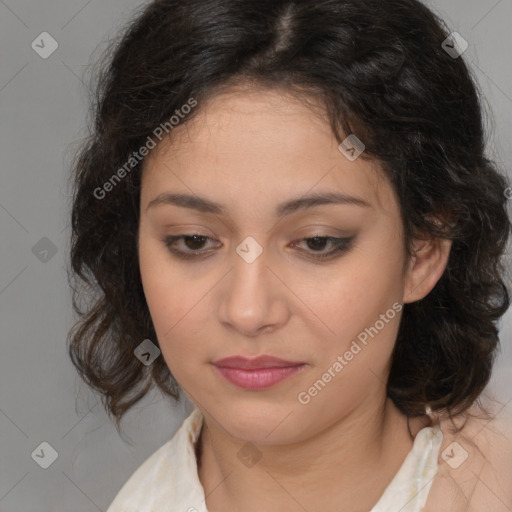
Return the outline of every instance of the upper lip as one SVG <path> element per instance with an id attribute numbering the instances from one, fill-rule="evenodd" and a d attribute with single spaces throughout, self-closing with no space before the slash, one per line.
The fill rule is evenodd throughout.
<path id="1" fill-rule="evenodd" d="M 267 355 L 264 355 L 251 359 L 239 356 L 229 357 L 213 362 L 214 365 L 220 367 L 242 369 L 255 369 L 274 368 L 293 367 L 302 365 L 306 363 L 289 361 Z"/>

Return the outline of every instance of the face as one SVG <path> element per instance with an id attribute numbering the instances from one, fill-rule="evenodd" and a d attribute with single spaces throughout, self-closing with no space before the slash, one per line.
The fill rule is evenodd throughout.
<path id="1" fill-rule="evenodd" d="M 170 142 L 157 147 L 144 162 L 140 203 L 139 256 L 142 283 L 162 353 L 171 372 L 191 400 L 211 420 L 235 438 L 265 444 L 294 443 L 314 435 L 351 412 L 383 401 L 387 371 L 398 330 L 407 279 L 401 221 L 396 196 L 374 163 L 361 158 L 351 161 L 341 152 L 325 117 L 282 93 L 251 89 L 241 94 L 223 94 L 198 107 L 202 111 L 186 125 L 175 127 Z M 251 359 L 264 354 L 302 365 L 293 369 L 261 371 L 251 381 L 261 387 L 246 388 L 226 378 L 227 373 L 250 380 L 249 372 L 221 371 L 213 363 L 227 357 L 240 356 Z M 328 204 L 301 203 L 278 211 L 283 204 L 313 195 L 336 194 L 358 199 Z M 191 201 L 178 204 L 164 194 L 184 194 L 219 205 L 217 210 L 195 207 Z M 265 387 L 263 381 L 280 373 L 288 377 Z"/>

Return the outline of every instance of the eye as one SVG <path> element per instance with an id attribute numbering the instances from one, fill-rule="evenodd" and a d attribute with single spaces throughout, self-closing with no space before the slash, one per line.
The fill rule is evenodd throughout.
<path id="1" fill-rule="evenodd" d="M 205 251 L 201 251 L 201 246 L 203 246 L 206 240 L 210 240 L 211 238 L 205 235 L 193 234 L 181 234 L 183 235 L 169 236 L 164 239 L 164 242 L 169 251 L 174 254 L 179 258 L 184 259 L 203 258 Z M 187 247 L 193 249 L 190 251 L 185 251 L 180 249 L 176 249 L 175 243 L 182 240 L 185 243 Z"/>
<path id="2" fill-rule="evenodd" d="M 310 255 L 311 258 L 316 259 L 332 258 L 338 254 L 349 249 L 354 238 L 340 238 L 316 235 L 317 236 L 302 239 L 298 242 L 306 242 L 306 246 L 314 248 L 312 251 L 305 251 L 308 252 L 319 253 Z M 332 249 L 326 252 L 322 252 L 322 248 L 324 248 L 327 243 L 331 244 Z M 294 241 L 293 244 L 297 244 Z"/>
<path id="3" fill-rule="evenodd" d="M 197 259 L 204 259 L 211 251 L 202 250 L 206 242 L 213 239 L 205 235 L 195 234 L 182 234 L 178 235 L 165 237 L 163 241 L 168 250 L 177 257 L 184 260 Z M 295 247 L 298 242 L 306 242 L 306 246 L 314 248 L 311 250 L 301 250 L 301 252 L 309 253 L 308 257 L 314 259 L 326 259 L 335 257 L 337 254 L 349 249 L 354 237 L 350 238 L 340 238 L 316 235 L 313 237 L 303 238 L 290 244 Z M 176 248 L 176 243 L 182 241 L 185 246 L 185 250 Z M 323 252 L 322 249 L 325 248 L 326 244 L 330 244 L 334 248 L 329 251 Z"/>

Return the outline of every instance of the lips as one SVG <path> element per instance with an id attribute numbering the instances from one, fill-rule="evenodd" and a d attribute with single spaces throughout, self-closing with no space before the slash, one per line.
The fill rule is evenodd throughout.
<path id="1" fill-rule="evenodd" d="M 297 367 L 306 363 L 300 362 L 289 361 L 274 357 L 265 355 L 256 358 L 250 359 L 240 356 L 230 357 L 219 360 L 213 363 L 216 367 L 225 368 L 247 370 L 253 370 L 273 368 L 284 368 Z"/>
<path id="2" fill-rule="evenodd" d="M 215 362 L 213 364 L 220 375 L 225 379 L 236 386 L 248 390 L 262 390 L 270 387 L 278 383 L 299 372 L 305 368 L 306 364 L 301 362 L 289 361 L 269 356 L 262 356 L 252 359 L 237 356 L 222 359 Z"/>

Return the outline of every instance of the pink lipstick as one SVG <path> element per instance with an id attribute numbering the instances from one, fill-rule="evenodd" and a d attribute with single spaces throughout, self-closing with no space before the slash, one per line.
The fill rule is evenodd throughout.
<path id="1" fill-rule="evenodd" d="M 269 356 L 261 356 L 254 359 L 250 359 L 239 356 L 222 359 L 214 362 L 213 364 L 222 376 L 231 383 L 245 389 L 257 390 L 267 388 L 278 383 L 297 372 L 305 367 L 305 363 L 289 361 Z"/>

